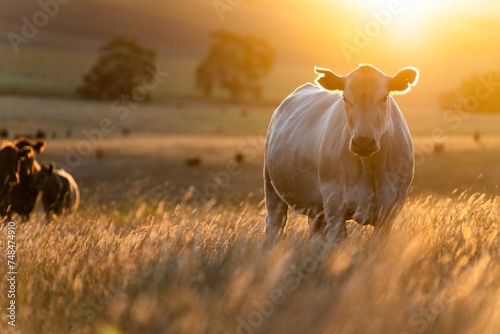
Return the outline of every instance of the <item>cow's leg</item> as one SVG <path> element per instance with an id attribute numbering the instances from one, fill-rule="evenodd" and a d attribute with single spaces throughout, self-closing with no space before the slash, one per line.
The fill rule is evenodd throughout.
<path id="1" fill-rule="evenodd" d="M 393 209 L 388 215 L 379 221 L 374 225 L 374 233 L 378 238 L 382 240 L 387 238 L 390 233 L 390 232 L 395 221 L 397 216 L 401 209 L 401 207 L 398 207 Z"/>
<path id="2" fill-rule="evenodd" d="M 340 196 L 333 191 L 323 191 L 324 204 L 325 220 L 325 234 L 333 240 L 338 241 L 343 239 L 347 237 L 346 220 L 345 221 L 346 213 L 345 207 L 341 204 L 341 200 Z"/>
<path id="3" fill-rule="evenodd" d="M 385 239 L 389 234 L 392 227 L 393 221 L 382 221 L 384 222 L 380 222 L 374 226 L 374 233 L 381 239 Z"/>
<path id="4" fill-rule="evenodd" d="M 281 234 L 282 234 L 287 221 L 288 205 L 284 202 L 282 200 L 277 193 L 272 184 L 266 167 L 264 167 L 264 181 L 265 199 L 267 212 L 266 219 L 266 233 L 267 239 L 271 241 Z"/>
<path id="5" fill-rule="evenodd" d="M 338 241 L 345 239 L 347 236 L 346 222 L 342 216 L 332 215 L 325 219 L 326 224 L 325 229 L 325 234 L 333 240 Z"/>
<path id="6" fill-rule="evenodd" d="M 385 214 L 374 226 L 374 232 L 379 239 L 384 239 L 388 237 L 393 226 L 395 221 L 403 207 L 404 202 L 406 198 L 406 192 L 398 194 L 396 201 L 390 206 L 390 208 Z"/>
<path id="7" fill-rule="evenodd" d="M 325 232 L 325 217 L 323 213 L 321 213 L 312 217 L 308 217 L 308 220 L 310 232 L 311 236 L 313 236 L 326 233 Z"/>

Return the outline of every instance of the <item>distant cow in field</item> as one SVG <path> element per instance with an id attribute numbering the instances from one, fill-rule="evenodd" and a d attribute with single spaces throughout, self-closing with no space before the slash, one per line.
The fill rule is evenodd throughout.
<path id="1" fill-rule="evenodd" d="M 39 191 L 34 187 L 34 182 L 36 175 L 40 170 L 40 166 L 36 160 L 36 154 L 43 152 L 46 146 L 45 140 L 41 139 L 34 142 L 25 137 L 20 137 L 13 143 L 19 150 L 26 149 L 31 150 L 32 154 L 27 158 L 21 161 L 19 174 L 20 178 L 19 184 L 13 186 L 10 192 L 9 200 L 12 212 L 20 215 L 23 220 L 28 220 L 31 213 L 34 209 Z"/>
<path id="2" fill-rule="evenodd" d="M 47 138 L 47 134 L 44 130 L 38 129 L 35 133 L 35 138 L 38 139 L 45 139 Z"/>
<path id="3" fill-rule="evenodd" d="M 328 69 L 316 68 L 317 78 L 314 85 L 309 83 L 302 86 L 284 100 L 275 112 L 269 125 L 265 148 L 264 179 L 267 212 L 266 221 L 266 234 L 271 240 L 283 232 L 287 219 L 288 207 L 308 216 L 311 233 L 322 233 L 338 240 L 346 236 L 346 220 L 352 219 L 361 224 L 371 224 L 379 231 L 388 232 L 393 221 L 403 206 L 413 174 L 414 164 L 412 141 L 404 117 L 391 95 L 406 93 L 418 80 L 418 70 L 411 67 L 405 68 L 390 77 L 371 65 L 362 65 L 345 76 L 339 76 Z"/>
<path id="4" fill-rule="evenodd" d="M 186 158 L 185 161 L 186 166 L 193 167 L 197 167 L 201 165 L 202 163 L 202 159 L 199 157 L 188 157 L 190 158 Z"/>
<path id="5" fill-rule="evenodd" d="M 481 138 L 481 134 L 480 132 L 476 130 L 473 134 L 473 139 L 476 143 L 480 142 Z"/>
<path id="6" fill-rule="evenodd" d="M 48 220 L 57 218 L 59 215 L 69 213 L 77 209 L 79 205 L 80 195 L 78 186 L 73 177 L 62 169 L 55 169 L 54 164 L 43 164 L 41 169 L 36 178 L 35 183 L 35 187 L 42 192 L 41 197 L 42 204 Z"/>
<path id="7" fill-rule="evenodd" d="M 245 157 L 242 153 L 238 151 L 238 152 L 235 153 L 234 160 L 238 165 L 242 165 L 244 163 Z"/>
<path id="8" fill-rule="evenodd" d="M 434 154 L 440 154 L 444 153 L 445 149 L 445 143 L 443 142 L 435 142 L 434 145 Z"/>
<path id="9" fill-rule="evenodd" d="M 4 141 L 0 146 L 0 217 L 10 216 L 9 213 L 9 195 L 11 188 L 19 183 L 20 175 L 19 177 L 20 165 L 20 161 L 28 158 L 32 154 L 31 150 L 27 149 L 18 150 L 13 144 L 7 141 Z"/>

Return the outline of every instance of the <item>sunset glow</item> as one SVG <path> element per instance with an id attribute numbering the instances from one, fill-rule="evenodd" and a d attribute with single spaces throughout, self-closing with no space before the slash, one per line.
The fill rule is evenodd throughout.
<path id="1" fill-rule="evenodd" d="M 3 253 L 0 333 L 174 333 L 183 334 L 240 333 L 356 333 L 499 334 L 500 319 L 500 0 L 14 0 L 4 1 L 0 15 L 0 241 Z"/>

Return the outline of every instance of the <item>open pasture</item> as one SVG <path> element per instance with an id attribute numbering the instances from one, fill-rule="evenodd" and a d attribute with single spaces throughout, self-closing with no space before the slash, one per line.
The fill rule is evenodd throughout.
<path id="1" fill-rule="evenodd" d="M 429 117 L 417 117 L 417 110 L 408 112 L 407 119 L 414 133 L 417 162 L 415 177 L 407 203 L 386 241 L 371 236 L 372 228 L 349 223 L 349 238 L 335 247 L 310 238 L 304 218 L 292 214 L 283 240 L 274 246 L 265 245 L 262 176 L 263 129 L 267 126 L 273 107 L 224 105 L 181 101 L 139 106 L 123 121 L 104 103 L 84 103 L 66 100 L 50 100 L 1 97 L 6 111 L 0 118 L 12 132 L 27 133 L 42 129 L 59 133 L 56 139 L 48 138 L 47 150 L 38 156 L 40 161 L 54 161 L 71 172 L 82 187 L 82 205 L 77 213 L 48 225 L 38 212 L 26 223 L 16 222 L 17 264 L 17 326 L 15 330 L 1 322 L 1 333 L 101 333 L 483 333 L 496 333 L 499 327 L 500 273 L 499 243 L 500 199 L 500 140 L 498 116 L 469 116 L 458 129 L 453 129 L 434 111 L 424 110 Z M 103 117 L 108 117 L 116 128 L 108 134 L 89 138 L 84 133 L 94 133 Z M 436 127 L 444 130 L 445 152 L 435 155 L 433 131 Z M 473 141 L 470 129 L 478 129 L 483 134 L 479 143 Z M 187 166 L 186 159 L 196 157 L 202 161 L 198 166 Z M 8 228 L 4 224 L 0 229 L 2 248 Z M 244 154 L 243 162 L 239 165 L 234 162 L 236 152 Z M 68 140 L 62 135 L 70 126 L 73 134 Z M 130 136 L 122 136 L 120 128 L 129 128 Z"/>
<path id="2" fill-rule="evenodd" d="M 500 295 L 499 236 L 500 196 L 458 193 L 448 198 L 416 196 L 409 199 L 387 240 L 378 240 L 371 235 L 371 228 L 348 225 L 349 238 L 333 248 L 322 240 L 310 240 L 304 219 L 293 216 L 284 240 L 271 247 L 265 244 L 263 231 L 264 207 L 248 201 L 237 203 L 210 201 L 203 206 L 195 206 L 187 199 L 172 204 L 157 187 L 146 190 L 139 184 L 130 184 L 127 189 L 112 187 L 95 187 L 84 194 L 86 205 L 75 215 L 48 225 L 38 216 L 16 228 L 18 251 L 18 333 L 39 333 L 39 329 L 53 333 L 340 333 L 496 333 L 500 323 L 499 305 Z M 2 332 L 16 333 L 2 323 Z M 1 231 L 4 236 L 7 228 L 2 225 Z"/>
<path id="3" fill-rule="evenodd" d="M 73 176 L 81 189 L 81 203 L 76 213 L 47 220 L 40 204 L 25 222 L 15 215 L 12 222 L 0 221 L 0 334 L 310 334 L 450 334 L 500 334 L 500 127 L 499 98 L 499 50 L 500 2 L 491 0 L 465 1 L 295 1 L 285 0 L 231 1 L 33 0 L 11 1 L 1 9 L 0 26 L 0 137 L 12 140 L 20 136 L 45 137 L 48 146 L 35 158 L 42 163 L 54 162 Z M 409 65 L 419 70 L 418 84 L 408 94 L 394 97 L 405 117 L 415 146 L 415 172 L 406 203 L 387 236 L 381 237 L 370 227 L 347 221 L 347 238 L 334 244 L 325 239 L 310 236 L 306 219 L 291 211 L 282 238 L 271 244 L 265 241 L 263 175 L 264 141 L 270 118 L 280 102 L 297 87 L 316 79 L 315 66 L 331 69 L 337 75 L 347 75 L 359 64 L 372 64 L 390 76 Z M 415 71 L 408 69 L 397 79 L 379 76 L 356 81 L 330 74 L 332 88 L 342 88 L 362 122 L 370 121 L 352 142 L 368 154 L 375 147 L 367 134 L 376 133 L 385 115 L 383 89 L 400 91 L 415 80 Z M 373 177 L 379 168 L 357 169 L 354 160 L 337 184 L 349 184 L 349 194 L 335 200 L 348 213 L 359 210 L 370 195 L 380 203 L 392 193 Z M 28 207 L 43 180 L 29 157 L 23 160 L 17 196 L 1 196 L 2 212 L 15 200 Z M 288 164 L 274 171 L 289 176 L 283 191 L 308 189 L 295 181 L 307 174 L 310 157 L 286 145 Z M 85 101 L 75 98 L 83 81 L 96 82 L 95 91 L 121 97 L 113 101 Z M 299 133 L 284 127 L 293 136 L 277 142 L 311 147 L 304 138 L 318 136 L 305 126 Z M 410 172 L 406 165 L 395 173 L 390 160 L 379 159 L 392 185 Z M 0 174 L 14 176 L 14 154 L 8 167 L 3 160 Z M 143 75 L 156 67 L 154 84 Z M 116 38 L 138 41 L 131 49 Z M 64 193 L 64 181 L 48 189 Z M 311 112 L 299 124 L 308 126 L 314 117 Z M 378 208 L 369 205 L 365 211 L 374 217 Z M 405 156 L 394 144 L 391 156 Z M 202 88 L 213 88 L 210 98 L 203 94 Z M 407 139 L 396 145 L 409 151 Z M 457 109 L 443 112 L 437 105 Z M 240 103 L 226 102 L 238 95 Z M 153 102 L 142 101 L 149 92 Z M 318 113 L 328 103 L 316 106 Z"/>

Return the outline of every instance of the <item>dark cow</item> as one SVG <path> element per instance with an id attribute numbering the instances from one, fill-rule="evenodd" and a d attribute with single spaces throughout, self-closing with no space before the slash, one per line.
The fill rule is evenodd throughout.
<path id="1" fill-rule="evenodd" d="M 19 183 L 20 178 L 19 174 L 20 166 L 20 160 L 29 158 L 32 153 L 32 151 L 28 149 L 19 150 L 11 143 L 5 140 L 0 147 L 0 217 L 4 217 L 8 215 L 9 207 L 9 201 L 8 199 L 11 188 L 15 185 Z"/>
<path id="2" fill-rule="evenodd" d="M 55 169 L 54 164 L 43 164 L 39 173 L 37 174 L 35 182 L 35 187 L 42 192 L 41 199 L 47 220 L 56 219 L 59 215 L 72 212 L 78 208 L 80 195 L 78 185 L 70 174 L 61 169 Z"/>
<path id="3" fill-rule="evenodd" d="M 28 219 L 35 206 L 39 191 L 34 185 L 36 174 L 42 169 L 36 159 L 36 154 L 43 152 L 47 143 L 42 138 L 34 142 L 24 136 L 15 140 L 14 145 L 19 149 L 31 149 L 32 153 L 31 156 L 21 161 L 19 177 L 20 177 L 19 183 L 11 188 L 9 199 L 12 212 L 20 215 L 24 221 Z"/>

